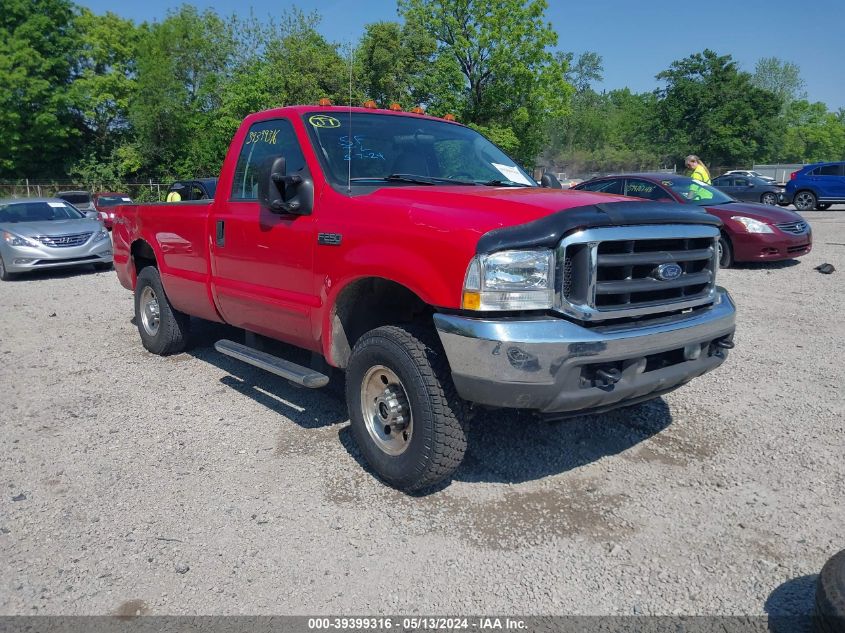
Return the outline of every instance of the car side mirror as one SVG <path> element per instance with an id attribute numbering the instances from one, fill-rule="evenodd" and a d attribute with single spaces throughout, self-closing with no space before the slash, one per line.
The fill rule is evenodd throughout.
<path id="1" fill-rule="evenodd" d="M 541 178 L 540 184 L 542 188 L 563 189 L 562 185 L 555 175 L 549 172 L 545 172 Z"/>
<path id="2" fill-rule="evenodd" d="M 261 205 L 273 213 L 283 214 L 304 215 L 311 214 L 310 195 L 300 195 L 301 193 L 310 194 L 311 188 L 302 186 L 306 181 L 298 174 L 286 175 L 286 159 L 282 157 L 268 157 L 264 162 L 259 170 L 258 179 L 258 198 Z M 309 191 L 299 191 L 305 188 Z"/>

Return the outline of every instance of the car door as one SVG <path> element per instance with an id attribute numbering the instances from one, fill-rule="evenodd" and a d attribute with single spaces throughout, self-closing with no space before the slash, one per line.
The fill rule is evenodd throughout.
<path id="1" fill-rule="evenodd" d="M 259 204 L 257 197 L 260 167 L 267 161 L 282 156 L 286 159 L 286 173 L 310 177 L 302 151 L 290 121 L 286 119 L 273 119 L 254 123 L 245 136 L 237 159 L 231 191 L 217 191 L 211 241 L 213 290 L 221 313 L 229 324 L 305 347 L 314 347 L 310 331 L 310 312 L 321 304 L 314 291 L 313 274 L 313 259 L 316 240 L 314 216 L 273 213 Z"/>
<path id="2" fill-rule="evenodd" d="M 739 200 L 748 201 L 758 201 L 759 195 L 760 195 L 756 187 L 747 176 L 733 177 L 733 186 L 725 190 L 726 193 Z"/>
<path id="3" fill-rule="evenodd" d="M 712 185 L 727 194 L 733 196 L 734 194 L 734 180 L 735 176 L 731 175 L 723 175 L 712 180 Z"/>
<path id="4" fill-rule="evenodd" d="M 815 170 L 813 179 L 818 188 L 818 197 L 820 201 L 831 200 L 845 200 L 845 164 L 831 164 L 821 166 Z"/>

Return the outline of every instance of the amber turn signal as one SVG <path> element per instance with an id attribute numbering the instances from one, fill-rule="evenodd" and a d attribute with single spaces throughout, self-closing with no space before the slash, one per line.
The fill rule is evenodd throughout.
<path id="1" fill-rule="evenodd" d="M 479 310 L 481 303 L 481 297 L 479 292 L 468 291 L 464 291 L 462 298 L 462 308 L 469 310 Z"/>

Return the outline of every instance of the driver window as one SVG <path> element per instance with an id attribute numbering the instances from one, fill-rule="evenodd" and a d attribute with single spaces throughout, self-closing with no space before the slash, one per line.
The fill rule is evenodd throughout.
<path id="1" fill-rule="evenodd" d="M 251 126 L 244 140 L 236 165 L 231 194 L 231 200 L 257 200 L 258 180 L 258 171 L 268 157 L 285 157 L 287 175 L 302 171 L 305 167 L 305 160 L 291 123 L 283 119 L 257 122 Z"/>

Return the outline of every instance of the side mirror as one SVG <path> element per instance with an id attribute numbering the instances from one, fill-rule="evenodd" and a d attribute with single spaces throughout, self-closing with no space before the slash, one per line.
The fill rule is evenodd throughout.
<path id="1" fill-rule="evenodd" d="M 542 188 L 563 189 L 562 185 L 555 175 L 549 172 L 545 172 L 541 178 L 540 184 Z"/>
<path id="2" fill-rule="evenodd" d="M 268 157 L 264 162 L 259 170 L 258 179 L 258 197 L 260 204 L 272 212 L 282 214 L 306 215 L 310 213 L 310 208 L 304 206 L 297 193 L 304 181 L 301 175 L 286 175 L 286 161 L 284 157 Z"/>

